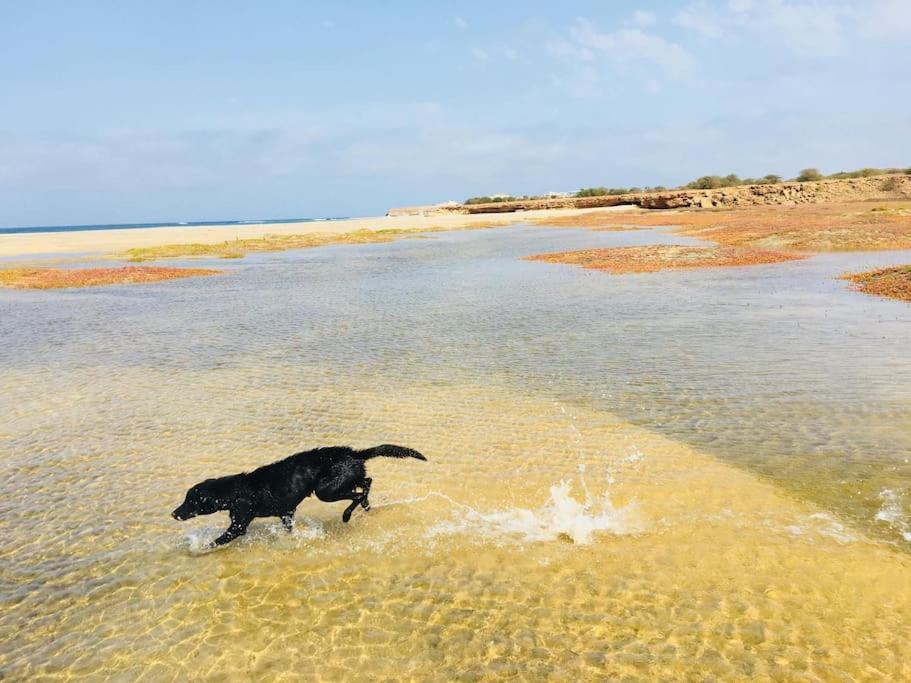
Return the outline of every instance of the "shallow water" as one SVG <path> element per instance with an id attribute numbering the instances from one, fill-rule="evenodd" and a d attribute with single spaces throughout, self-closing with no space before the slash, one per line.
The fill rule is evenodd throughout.
<path id="1" fill-rule="evenodd" d="M 228 264 L 225 276 L 145 286 L 58 292 L 0 292 L 0 448 L 0 677 L 257 678 L 344 678 L 442 680 L 508 677 L 757 677 L 813 679 L 911 677 L 905 652 L 911 621 L 911 562 L 908 547 L 911 471 L 911 307 L 851 292 L 833 277 L 843 271 L 911 260 L 909 253 L 832 255 L 765 267 L 615 277 L 568 267 L 521 261 L 520 255 L 589 246 L 690 240 L 653 231 L 618 233 L 518 228 L 433 235 L 431 239 L 261 255 Z M 305 501 L 290 537 L 273 519 L 255 522 L 248 537 L 217 553 L 199 550 L 225 526 L 224 514 L 179 525 L 168 516 L 188 486 L 205 477 L 239 471 L 316 444 L 402 442 L 427 454 L 431 462 L 371 461 L 374 510 L 341 525 L 341 506 Z"/>

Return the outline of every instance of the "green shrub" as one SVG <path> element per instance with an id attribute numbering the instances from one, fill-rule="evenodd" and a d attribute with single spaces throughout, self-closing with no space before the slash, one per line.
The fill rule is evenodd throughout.
<path id="1" fill-rule="evenodd" d="M 516 201 L 518 199 L 513 196 L 498 196 L 494 197 L 486 196 L 477 196 L 465 200 L 464 204 L 468 205 L 472 204 L 495 203 L 512 201 Z"/>
<path id="2" fill-rule="evenodd" d="M 821 180 L 824 177 L 818 169 L 814 168 L 808 168 L 801 170 L 797 178 L 797 182 L 804 182 Z"/>
<path id="3" fill-rule="evenodd" d="M 584 197 L 603 196 L 608 194 L 609 192 L 608 188 L 604 187 L 591 187 L 589 188 L 583 188 L 576 192 L 575 195 L 577 197 Z"/>
<path id="4" fill-rule="evenodd" d="M 685 187 L 688 189 L 715 189 L 723 186 L 724 182 L 720 176 L 703 176 L 689 183 Z"/>
<path id="5" fill-rule="evenodd" d="M 633 190 L 626 188 L 589 187 L 591 188 L 583 188 L 575 193 L 575 197 L 589 197 L 627 194 Z"/>

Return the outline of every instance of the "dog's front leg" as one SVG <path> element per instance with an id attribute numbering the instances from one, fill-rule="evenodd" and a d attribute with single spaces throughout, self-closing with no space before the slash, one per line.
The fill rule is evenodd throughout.
<path id="1" fill-rule="evenodd" d="M 228 529 L 220 536 L 211 543 L 213 547 L 221 546 L 230 542 L 236 538 L 245 534 L 249 525 L 253 518 L 252 512 L 244 511 L 239 511 L 231 510 L 230 514 L 231 518 L 231 523 Z"/>

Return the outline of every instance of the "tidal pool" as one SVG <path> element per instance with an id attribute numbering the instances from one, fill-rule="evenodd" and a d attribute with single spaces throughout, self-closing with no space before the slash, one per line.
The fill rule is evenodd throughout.
<path id="1" fill-rule="evenodd" d="M 0 677 L 147 680 L 319 679 L 416 680 L 659 678 L 911 678 L 906 648 L 911 629 L 911 306 L 858 294 L 834 278 L 842 272 L 911 261 L 909 252 L 838 254 L 770 266 L 618 276 L 521 260 L 522 255 L 589 247 L 697 241 L 652 230 L 622 233 L 518 227 L 502 230 L 438 233 L 427 239 L 252 256 L 227 266 L 223 276 L 134 287 L 0 293 Z M 200 550 L 226 526 L 224 515 L 178 524 L 168 514 L 196 480 L 254 467 L 304 448 L 326 444 L 373 445 L 386 441 L 421 449 L 430 461 L 370 461 L 374 509 L 341 524 L 342 505 L 304 501 L 291 536 L 274 520 L 256 520 L 247 537 L 216 553 Z"/>

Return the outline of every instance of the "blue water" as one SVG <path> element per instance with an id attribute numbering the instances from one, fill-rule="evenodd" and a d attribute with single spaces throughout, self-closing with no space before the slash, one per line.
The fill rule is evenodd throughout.
<path id="1" fill-rule="evenodd" d="M 242 225 L 257 224 L 282 224 L 342 220 L 348 217 L 328 217 L 324 218 L 294 218 L 251 220 L 225 220 L 149 223 L 85 225 L 63 226 L 46 226 L 12 227 L 0 228 L 0 234 L 42 233 L 55 232 L 69 232 L 90 231 L 114 229 L 130 229 L 168 227 L 194 227 Z"/>

